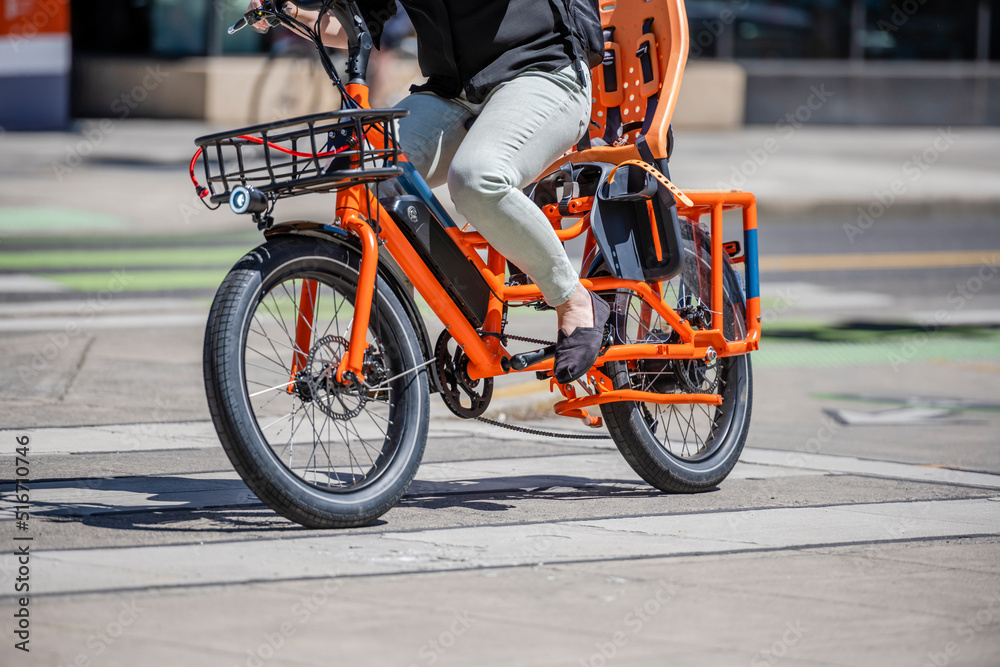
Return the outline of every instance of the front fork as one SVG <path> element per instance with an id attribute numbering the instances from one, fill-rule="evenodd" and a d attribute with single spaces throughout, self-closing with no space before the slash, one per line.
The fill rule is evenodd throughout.
<path id="1" fill-rule="evenodd" d="M 336 212 L 344 230 L 354 234 L 361 242 L 362 253 L 348 351 L 341 359 L 335 374 L 336 381 L 341 383 L 365 380 L 363 365 L 368 346 L 367 335 L 378 270 L 378 240 L 374 231 L 361 215 L 362 205 L 379 215 L 381 211 L 376 198 L 364 184 L 338 191 Z M 314 314 L 312 306 L 318 287 L 316 281 L 306 280 L 303 287 L 296 331 L 296 345 L 295 364 L 292 370 L 292 385 L 298 369 L 304 368 L 308 351 L 313 343 L 312 339 Z M 368 97 L 368 85 L 361 83 L 347 83 L 346 90 L 362 107 L 369 108 Z M 380 137 L 367 137 L 375 145 Z M 309 308 L 304 307 L 309 299 Z M 367 62 L 367 53 L 363 56 Z"/>
<path id="2" fill-rule="evenodd" d="M 299 372 L 305 369 L 309 352 L 312 345 L 312 334 L 315 316 L 315 306 L 318 289 L 318 283 L 313 280 L 304 280 L 301 289 L 297 311 L 295 350 L 288 391 L 290 393 L 294 390 L 296 377 Z"/>
<path id="3" fill-rule="evenodd" d="M 338 214 L 341 218 L 343 228 L 350 232 L 360 240 L 362 254 L 347 353 L 341 359 L 335 373 L 336 382 L 343 383 L 366 380 L 363 370 L 366 351 L 368 347 L 367 336 L 378 270 L 378 240 L 372 228 L 359 214 L 358 188 L 352 188 L 338 194 Z M 313 338 L 316 300 L 319 284 L 314 280 L 305 280 L 300 291 L 296 328 L 295 351 L 289 387 L 289 391 L 293 390 L 296 374 L 305 368 L 309 351 L 314 343 Z"/>

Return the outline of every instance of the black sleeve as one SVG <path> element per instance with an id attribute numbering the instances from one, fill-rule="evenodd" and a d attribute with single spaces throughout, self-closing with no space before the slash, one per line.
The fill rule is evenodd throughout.
<path id="1" fill-rule="evenodd" d="M 379 49 L 384 23 L 396 13 L 396 0 L 357 0 L 358 6 L 371 34 L 375 47 Z"/>

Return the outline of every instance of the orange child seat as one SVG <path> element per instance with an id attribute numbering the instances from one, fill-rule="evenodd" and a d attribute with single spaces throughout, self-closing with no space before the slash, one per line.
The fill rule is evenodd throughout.
<path id="1" fill-rule="evenodd" d="M 683 0 L 600 0 L 600 16 L 605 38 L 605 53 L 603 62 L 592 70 L 593 103 L 589 136 L 571 153 L 554 164 L 553 168 L 565 163 L 600 162 L 619 164 L 628 160 L 644 158 L 666 159 L 670 152 L 670 127 L 680 88 L 689 49 L 686 11 Z M 641 156 L 636 142 L 649 148 L 649 155 Z"/>

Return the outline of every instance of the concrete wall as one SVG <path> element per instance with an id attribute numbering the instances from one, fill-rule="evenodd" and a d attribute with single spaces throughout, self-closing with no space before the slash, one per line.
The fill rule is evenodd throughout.
<path id="1" fill-rule="evenodd" d="M 800 121 L 813 124 L 904 125 L 1000 125 L 1000 66 L 963 63 L 865 63 L 806 61 L 689 62 L 673 122 L 678 129 L 734 129 L 746 123 L 773 124 L 791 114 Z M 270 60 L 264 56 L 155 60 L 82 57 L 74 65 L 75 116 L 202 119 L 225 124 L 263 122 L 337 108 L 338 96 L 319 66 L 307 60 L 286 59 Z"/>
<path id="2" fill-rule="evenodd" d="M 339 104 L 337 95 L 323 71 L 304 62 L 288 59 L 270 61 L 265 57 L 193 58 L 173 61 L 156 59 L 81 57 L 74 65 L 74 115 L 89 117 L 131 117 L 199 119 L 222 123 L 245 123 L 262 122 L 336 108 Z M 742 125 L 745 107 L 746 74 L 740 65 L 720 62 L 695 62 L 688 65 L 674 121 L 679 127 L 729 129 Z M 388 100 L 398 100 L 404 93 L 415 73 L 408 70 L 399 78 L 400 93 L 387 96 Z"/>
<path id="3" fill-rule="evenodd" d="M 746 61 L 741 63 L 747 70 L 747 122 L 773 124 L 790 113 L 809 118 L 806 122 L 819 124 L 890 125 L 1000 125 L 1000 65 L 964 63 L 875 62 Z"/>
<path id="4" fill-rule="evenodd" d="M 339 104 L 337 95 L 324 72 L 310 61 L 291 59 L 270 60 L 263 57 L 190 58 L 181 60 L 131 59 L 88 57 L 79 58 L 74 64 L 74 115 L 88 117 L 113 117 L 174 118 L 206 120 L 210 122 L 243 124 L 269 121 L 337 108 Z"/>
<path id="5" fill-rule="evenodd" d="M 674 126 L 679 129 L 733 129 L 743 125 L 746 105 L 746 95 L 747 77 L 744 68 L 736 63 L 716 61 L 692 61 L 687 66 L 673 120 Z"/>

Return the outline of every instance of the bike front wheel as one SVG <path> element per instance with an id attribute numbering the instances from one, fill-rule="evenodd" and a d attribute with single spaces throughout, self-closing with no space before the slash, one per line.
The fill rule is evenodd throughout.
<path id="1" fill-rule="evenodd" d="M 417 335 L 403 306 L 380 277 L 376 285 L 365 352 L 364 381 L 348 386 L 335 381 L 333 374 L 347 349 L 354 313 L 360 257 L 350 248 L 317 239 L 289 236 L 271 240 L 246 255 L 227 275 L 211 308 L 204 346 L 204 373 L 209 406 L 219 438 L 232 464 L 251 490 L 274 511 L 295 522 L 314 528 L 364 526 L 388 510 L 400 499 L 416 474 L 426 442 L 429 416 L 429 387 Z"/>

